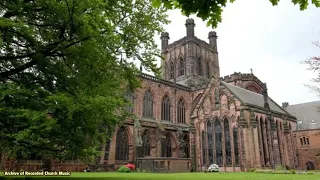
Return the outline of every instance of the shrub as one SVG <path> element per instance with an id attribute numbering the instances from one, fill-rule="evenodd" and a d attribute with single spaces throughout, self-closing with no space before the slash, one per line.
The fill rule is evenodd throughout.
<path id="1" fill-rule="evenodd" d="M 289 172 L 291 173 L 289 174 L 296 174 L 296 170 L 291 169 Z"/>
<path id="2" fill-rule="evenodd" d="M 277 165 L 275 169 L 278 171 L 285 170 L 286 168 L 285 167 L 281 165 Z"/>
<path id="3" fill-rule="evenodd" d="M 135 167 L 135 165 L 133 164 L 126 164 L 128 165 L 124 165 L 132 171 L 134 171 Z"/>
<path id="4" fill-rule="evenodd" d="M 127 173 L 132 171 L 130 170 L 131 169 L 125 166 L 120 166 L 120 168 L 116 171 L 119 172 L 127 172 Z"/>
<path id="5" fill-rule="evenodd" d="M 255 168 L 251 168 L 250 170 L 249 168 L 249 172 L 255 172 L 257 170 Z"/>

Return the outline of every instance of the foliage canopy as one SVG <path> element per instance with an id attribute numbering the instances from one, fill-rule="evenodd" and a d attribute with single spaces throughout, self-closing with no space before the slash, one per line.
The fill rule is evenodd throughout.
<path id="1" fill-rule="evenodd" d="M 113 0 L 4 0 L 0 4 L 0 137 L 1 151 L 9 155 L 27 157 L 34 153 L 55 158 L 66 159 L 93 157 L 98 146 L 109 138 L 116 124 L 129 115 L 121 107 L 130 104 L 123 97 L 128 88 L 132 90 L 138 86 L 139 82 L 136 77 L 137 69 L 130 59 L 140 60 L 145 69 L 160 72 L 155 63 L 157 57 L 160 53 L 154 41 L 154 34 L 162 32 L 163 24 L 168 23 L 164 8 L 154 8 L 149 0 L 125 0 L 119 1 Z"/>
<path id="2" fill-rule="evenodd" d="M 197 14 L 195 15 L 205 21 L 206 19 L 207 21 L 207 25 L 216 28 L 218 24 L 222 21 L 221 15 L 223 11 L 223 8 L 226 7 L 227 3 L 230 2 L 232 3 L 236 1 L 234 0 L 180 0 L 152 0 L 154 6 L 157 7 L 163 6 L 167 8 L 168 9 L 180 9 L 182 13 L 188 16 L 192 14 Z M 304 10 L 307 9 L 308 5 L 310 4 L 308 0 L 291 0 L 294 5 L 298 5 L 300 6 L 300 10 Z M 316 7 L 320 7 L 320 1 L 318 0 L 311 0 L 311 4 L 315 5 Z M 281 1 L 279 0 L 269 0 L 272 4 L 274 6 L 279 5 L 277 4 Z"/>

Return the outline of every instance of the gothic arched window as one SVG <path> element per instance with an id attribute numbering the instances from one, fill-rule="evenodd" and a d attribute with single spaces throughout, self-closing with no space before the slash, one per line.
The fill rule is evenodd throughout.
<path id="1" fill-rule="evenodd" d="M 178 102 L 177 109 L 177 122 L 180 123 L 185 123 L 185 117 L 186 119 L 185 112 L 186 111 L 184 102 L 181 98 Z"/>
<path id="2" fill-rule="evenodd" d="M 126 100 L 130 103 L 125 107 L 125 108 L 127 112 L 132 113 L 133 113 L 133 110 L 134 106 L 133 108 L 134 98 L 132 93 L 128 91 L 125 95 Z"/>
<path id="3" fill-rule="evenodd" d="M 202 61 L 200 57 L 198 60 L 198 65 L 197 63 L 198 69 L 198 74 L 199 76 L 203 76 L 203 74 Z"/>
<path id="4" fill-rule="evenodd" d="M 202 131 L 202 159 L 203 157 L 202 162 L 204 164 L 206 164 L 206 144 L 205 137 L 205 133 L 206 132 Z"/>
<path id="5" fill-rule="evenodd" d="M 185 64 L 183 58 L 180 58 L 180 73 L 181 77 L 183 75 L 185 75 Z"/>
<path id="6" fill-rule="evenodd" d="M 165 95 L 162 100 L 161 113 L 161 119 L 164 120 L 170 121 L 171 119 L 170 103 L 169 97 L 166 95 Z"/>
<path id="7" fill-rule="evenodd" d="M 220 166 L 224 165 L 223 164 L 223 160 L 222 143 L 222 129 L 220 121 L 217 118 L 215 121 L 214 127 L 215 125 L 215 137 L 216 153 L 216 160 L 217 160 L 216 164 Z"/>
<path id="8" fill-rule="evenodd" d="M 129 142 L 128 135 L 126 131 L 122 126 L 118 131 L 117 133 L 116 142 L 116 155 L 115 159 L 118 160 L 128 160 L 129 148 Z"/>
<path id="9" fill-rule="evenodd" d="M 163 140 L 162 138 L 161 145 L 161 156 L 164 157 L 171 157 L 172 155 L 171 139 L 169 135 L 167 134 Z"/>
<path id="10" fill-rule="evenodd" d="M 144 132 L 141 137 L 142 139 L 142 154 L 143 158 L 145 156 L 150 156 L 150 152 L 151 148 L 150 143 L 150 137 L 148 133 L 146 132 L 148 131 L 144 131 Z"/>
<path id="11" fill-rule="evenodd" d="M 110 139 L 109 141 L 108 139 L 105 147 L 105 151 L 104 160 L 108 160 L 110 151 Z"/>
<path id="12" fill-rule="evenodd" d="M 212 124 L 208 119 L 207 124 L 207 134 L 208 150 L 208 157 L 209 163 L 210 165 L 214 163 L 214 154 L 213 156 L 214 148 L 213 133 L 213 128 Z"/>
<path id="13" fill-rule="evenodd" d="M 153 98 L 151 93 L 150 90 L 147 90 L 145 94 L 144 93 L 143 104 L 143 117 L 146 118 L 153 118 Z"/>
<path id="14" fill-rule="evenodd" d="M 238 140 L 239 142 L 238 133 L 238 129 L 239 128 L 235 127 L 233 129 L 233 138 L 234 148 L 235 164 L 237 167 L 240 163 L 240 159 L 239 148 L 239 144 Z"/>
<path id="15" fill-rule="evenodd" d="M 174 64 L 171 60 L 170 65 L 170 79 L 173 79 L 175 74 L 175 71 Z"/>
<path id="16" fill-rule="evenodd" d="M 230 136 L 229 123 L 227 119 L 224 120 L 224 125 L 225 145 L 226 161 L 226 165 L 232 165 L 232 158 L 231 143 Z"/>

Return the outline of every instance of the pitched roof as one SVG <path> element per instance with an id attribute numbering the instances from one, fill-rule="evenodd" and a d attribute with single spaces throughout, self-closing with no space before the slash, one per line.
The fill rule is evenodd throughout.
<path id="1" fill-rule="evenodd" d="M 319 109 L 320 105 L 320 101 L 313 101 L 315 102 L 311 102 L 293 105 L 288 106 L 286 110 L 291 114 L 297 117 L 297 121 L 302 121 L 302 124 L 297 123 L 298 130 L 307 129 L 311 129 L 320 128 L 320 114 Z M 311 122 L 314 121 L 314 123 Z"/>
<path id="2" fill-rule="evenodd" d="M 247 103 L 248 104 L 253 105 L 264 108 L 264 100 L 263 95 L 256 93 L 228 83 L 222 81 L 221 83 L 233 94 L 243 103 Z M 290 114 L 284 110 L 276 103 L 269 97 L 268 96 L 268 101 L 270 109 L 273 111 L 275 111 L 284 114 Z"/>

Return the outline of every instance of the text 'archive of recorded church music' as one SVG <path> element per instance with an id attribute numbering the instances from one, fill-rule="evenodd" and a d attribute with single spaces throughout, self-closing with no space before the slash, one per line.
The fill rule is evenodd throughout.
<path id="1" fill-rule="evenodd" d="M 71 172 L 67 171 L 58 171 L 58 172 L 56 171 L 52 172 L 46 171 L 42 172 L 44 171 L 38 171 L 34 172 L 24 171 L 18 172 L 12 171 L 8 171 L 10 172 L 4 172 L 4 175 L 7 176 L 71 176 Z"/>

